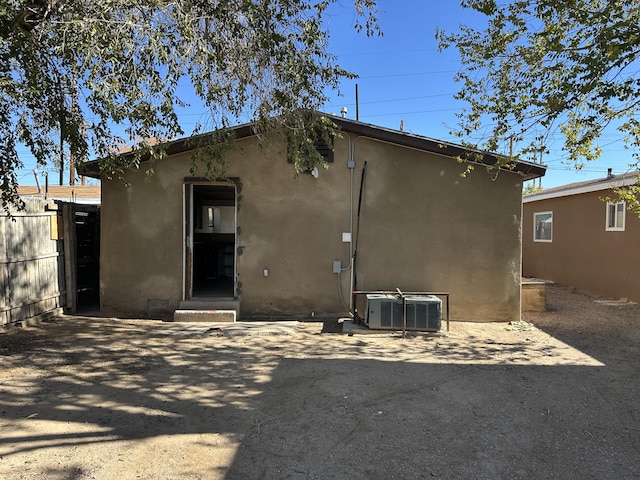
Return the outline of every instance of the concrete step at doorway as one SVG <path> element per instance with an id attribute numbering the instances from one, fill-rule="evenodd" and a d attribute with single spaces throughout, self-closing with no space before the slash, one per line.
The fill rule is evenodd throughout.
<path id="1" fill-rule="evenodd" d="M 174 311 L 173 322 L 213 322 L 232 323 L 237 321 L 240 313 L 240 300 L 233 298 L 222 298 L 213 297 L 209 298 L 194 298 L 180 302 L 178 310 Z"/>
<path id="2" fill-rule="evenodd" d="M 235 310 L 239 316 L 240 310 L 240 300 L 232 297 L 194 297 L 193 299 L 181 301 L 179 305 L 179 310 L 187 309 L 196 310 L 205 310 L 218 309 Z"/>

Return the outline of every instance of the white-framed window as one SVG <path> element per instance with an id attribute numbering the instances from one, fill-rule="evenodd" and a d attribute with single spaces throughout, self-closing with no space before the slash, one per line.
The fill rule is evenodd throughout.
<path id="1" fill-rule="evenodd" d="M 606 208 L 606 231 L 625 231 L 625 214 L 626 210 L 625 206 L 625 202 L 608 202 Z"/>
<path id="2" fill-rule="evenodd" d="M 535 212 L 533 217 L 534 221 L 534 242 L 552 242 L 553 222 L 553 211 L 548 211 L 546 212 Z"/>

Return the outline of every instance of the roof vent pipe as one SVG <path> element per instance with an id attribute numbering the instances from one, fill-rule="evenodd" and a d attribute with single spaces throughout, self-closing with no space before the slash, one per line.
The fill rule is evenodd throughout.
<path id="1" fill-rule="evenodd" d="M 348 111 L 346 107 L 344 105 L 341 109 L 341 114 L 342 118 L 346 118 L 347 113 Z"/>
<path id="2" fill-rule="evenodd" d="M 614 177 L 613 173 L 612 172 L 612 168 L 608 168 L 607 171 L 607 179 L 610 179 Z"/>

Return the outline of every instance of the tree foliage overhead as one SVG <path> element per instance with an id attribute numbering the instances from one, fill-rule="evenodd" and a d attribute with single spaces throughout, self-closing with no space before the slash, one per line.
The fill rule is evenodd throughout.
<path id="1" fill-rule="evenodd" d="M 563 147 L 568 161 L 579 167 L 586 161 L 595 159 L 602 153 L 597 141 L 605 128 L 616 128 L 634 154 L 632 167 L 637 166 L 640 143 L 640 121 L 637 116 L 640 97 L 640 4 L 635 0 L 513 0 L 499 3 L 494 0 L 462 0 L 461 5 L 484 15 L 487 21 L 484 31 L 461 25 L 459 32 L 435 32 L 441 49 L 456 47 L 461 56 L 463 70 L 455 77 L 463 85 L 456 97 L 469 103 L 469 108 L 461 114 L 459 135 L 467 136 L 480 131 L 485 139 L 483 146 L 491 150 L 506 150 L 509 140 L 514 139 L 524 146 L 519 153 L 529 153 L 544 150 L 554 133 L 562 132 L 564 141 Z"/>
<path id="2" fill-rule="evenodd" d="M 185 106 L 185 99 L 178 98 L 179 86 L 192 85 L 196 95 L 208 108 L 210 121 L 197 127 L 195 133 L 205 128 L 226 128 L 241 119 L 260 121 L 277 116 L 281 125 L 297 128 L 296 112 L 317 109 L 325 102 L 326 88 L 337 88 L 340 80 L 353 75 L 340 67 L 327 49 L 328 34 L 323 25 L 323 16 L 336 0 L 4 0 L 0 5 L 0 185 L 3 208 L 15 202 L 16 169 L 21 167 L 17 146 L 25 144 L 41 166 L 57 164 L 63 151 L 71 151 L 79 159 L 89 154 L 105 158 L 124 145 L 135 145 L 137 154 L 129 156 L 130 167 L 136 168 L 142 155 L 163 155 L 155 141 L 175 138 L 184 134 L 179 124 L 176 108 Z M 368 34 L 378 33 L 376 0 L 352 0 L 354 7 L 354 26 Z"/>

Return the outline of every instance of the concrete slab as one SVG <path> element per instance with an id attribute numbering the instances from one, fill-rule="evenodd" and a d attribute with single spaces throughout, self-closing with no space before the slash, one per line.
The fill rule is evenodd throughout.
<path id="1" fill-rule="evenodd" d="M 223 336 L 227 337 L 244 336 L 294 335 L 298 326 L 298 321 L 277 321 L 275 322 L 242 322 L 228 323 L 212 322 L 208 323 L 200 322 L 164 322 L 163 327 L 158 329 L 155 333 L 162 335 L 199 336 Z"/>
<path id="2" fill-rule="evenodd" d="M 173 318 L 173 322 L 207 322 L 228 323 L 232 323 L 236 322 L 236 310 L 175 310 Z"/>
<path id="3" fill-rule="evenodd" d="M 339 320 L 342 324 L 342 329 L 341 333 L 352 335 L 356 334 L 371 335 L 402 335 L 402 330 L 376 329 L 371 329 L 362 325 L 355 324 L 352 319 Z M 446 336 L 446 332 L 442 331 L 436 332 L 425 332 L 421 331 L 407 330 L 406 333 L 407 336 Z"/>
<path id="4" fill-rule="evenodd" d="M 233 324 L 216 326 L 212 327 L 207 333 L 225 336 L 241 336 L 264 335 L 293 335 L 298 325 L 298 321 L 278 321 L 274 322 L 237 322 Z"/>

